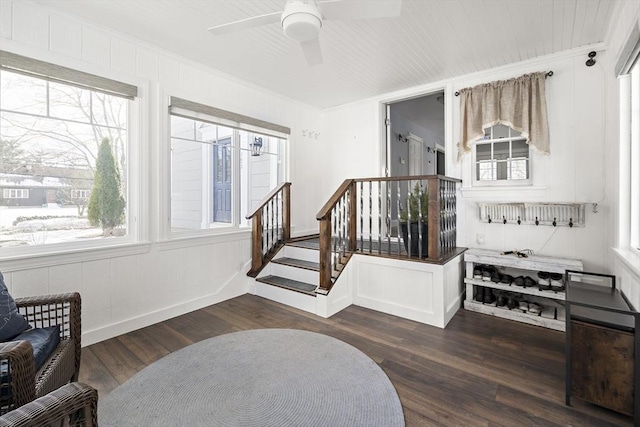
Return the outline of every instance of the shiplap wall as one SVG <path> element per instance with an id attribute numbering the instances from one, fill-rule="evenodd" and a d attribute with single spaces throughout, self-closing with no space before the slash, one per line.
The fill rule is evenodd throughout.
<path id="1" fill-rule="evenodd" d="M 611 232 L 610 220 L 612 205 L 605 191 L 607 176 L 606 127 L 617 124 L 606 121 L 607 77 L 601 62 L 590 68 L 585 66 L 588 49 L 581 49 L 452 79 L 383 96 L 325 111 L 326 132 L 330 133 L 333 151 L 353 156 L 357 153 L 367 160 L 354 169 L 348 160 L 335 163 L 334 177 L 377 175 L 385 157 L 379 148 L 383 145 L 384 133 L 372 131 L 379 128 L 382 106 L 385 102 L 446 89 L 448 116 L 452 117 L 446 129 L 447 175 L 461 177 L 463 181 L 458 206 L 458 246 L 506 250 L 529 248 L 541 254 L 583 259 L 586 269 L 608 271 L 608 238 Z M 455 162 L 455 150 L 459 134 L 459 99 L 453 96 L 454 90 L 486 82 L 511 78 L 530 72 L 554 70 L 554 76 L 547 80 L 547 93 L 551 139 L 551 156 L 533 154 L 532 166 L 533 186 L 529 188 L 473 190 L 471 181 L 473 170 L 471 155 L 465 156 L 460 164 Z M 579 229 L 492 224 L 480 223 L 477 203 L 488 201 L 516 202 L 521 201 L 598 203 L 598 213 L 593 213 L 590 204 L 587 214 L 587 227 Z M 607 55 L 603 46 L 598 46 L 598 60 Z"/>
<path id="2" fill-rule="evenodd" d="M 161 218 L 162 212 L 168 212 L 162 192 L 167 190 L 165 158 L 160 147 L 168 147 L 166 110 L 168 95 L 176 96 L 290 127 L 292 131 L 289 154 L 292 166 L 288 177 L 296 183 L 293 187 L 293 225 L 300 218 L 308 218 L 307 228 L 314 224 L 319 203 L 308 203 L 303 196 L 297 204 L 295 198 L 303 188 L 312 188 L 311 177 L 304 173 L 314 162 L 301 154 L 311 141 L 300 138 L 300 129 L 319 129 L 319 111 L 253 86 L 152 46 L 80 20 L 52 12 L 45 7 L 22 1 L 1 1 L 0 6 L 0 49 L 5 50 L 135 84 L 141 85 L 142 116 L 139 121 L 143 161 L 141 193 L 148 194 L 149 205 L 142 208 L 139 223 L 149 237 L 149 243 L 120 249 L 2 262 L 0 268 L 4 273 L 10 290 L 15 297 L 73 291 L 81 292 L 83 300 L 83 345 L 89 344 L 247 292 L 248 284 L 245 276 L 250 258 L 250 232 L 166 242 L 160 242 L 165 223 Z"/>

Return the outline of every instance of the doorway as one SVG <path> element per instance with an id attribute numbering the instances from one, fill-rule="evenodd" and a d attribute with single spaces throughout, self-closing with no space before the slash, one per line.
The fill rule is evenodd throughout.
<path id="1" fill-rule="evenodd" d="M 445 175 L 445 154 L 443 148 L 445 144 L 445 102 L 444 91 L 439 91 L 428 95 L 386 104 L 387 125 L 386 169 L 387 175 L 391 177 L 439 174 Z"/>

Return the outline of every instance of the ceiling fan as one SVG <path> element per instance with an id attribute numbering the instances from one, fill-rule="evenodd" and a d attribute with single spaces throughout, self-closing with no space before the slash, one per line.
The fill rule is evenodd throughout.
<path id="1" fill-rule="evenodd" d="M 324 1 L 302 0 L 287 0 L 283 11 L 266 14 L 208 28 L 213 35 L 221 35 L 270 24 L 280 23 L 284 33 L 288 38 L 300 43 L 307 61 L 310 66 L 322 63 L 322 54 L 319 42 L 319 34 L 324 20 L 347 20 L 396 17 L 400 15 L 402 0 L 328 0 Z"/>

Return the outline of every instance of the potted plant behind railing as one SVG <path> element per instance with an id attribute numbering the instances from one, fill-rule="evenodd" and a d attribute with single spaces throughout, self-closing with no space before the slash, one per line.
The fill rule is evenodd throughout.
<path id="1" fill-rule="evenodd" d="M 400 212 L 400 223 L 405 249 L 409 254 L 408 241 L 411 236 L 411 256 L 418 257 L 420 254 L 418 245 L 420 244 L 422 257 L 427 257 L 428 240 L 427 236 L 428 228 L 427 224 L 428 210 L 428 195 L 426 191 L 420 187 L 419 181 L 408 196 L 408 208 L 406 201 L 402 206 Z M 421 230 L 417 227 L 420 221 Z M 422 218 L 419 217 L 422 213 Z"/>

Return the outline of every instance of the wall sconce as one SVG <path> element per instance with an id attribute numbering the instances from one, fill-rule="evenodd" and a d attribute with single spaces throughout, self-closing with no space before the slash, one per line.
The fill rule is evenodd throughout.
<path id="1" fill-rule="evenodd" d="M 398 136 L 398 140 L 401 142 L 407 143 L 408 142 L 408 138 L 407 137 L 403 137 L 402 134 L 399 133 Z"/>
<path id="2" fill-rule="evenodd" d="M 263 141 L 262 137 L 254 137 L 254 139 L 252 143 L 250 143 L 251 151 L 251 156 L 260 156 L 262 147 L 263 145 Z"/>

